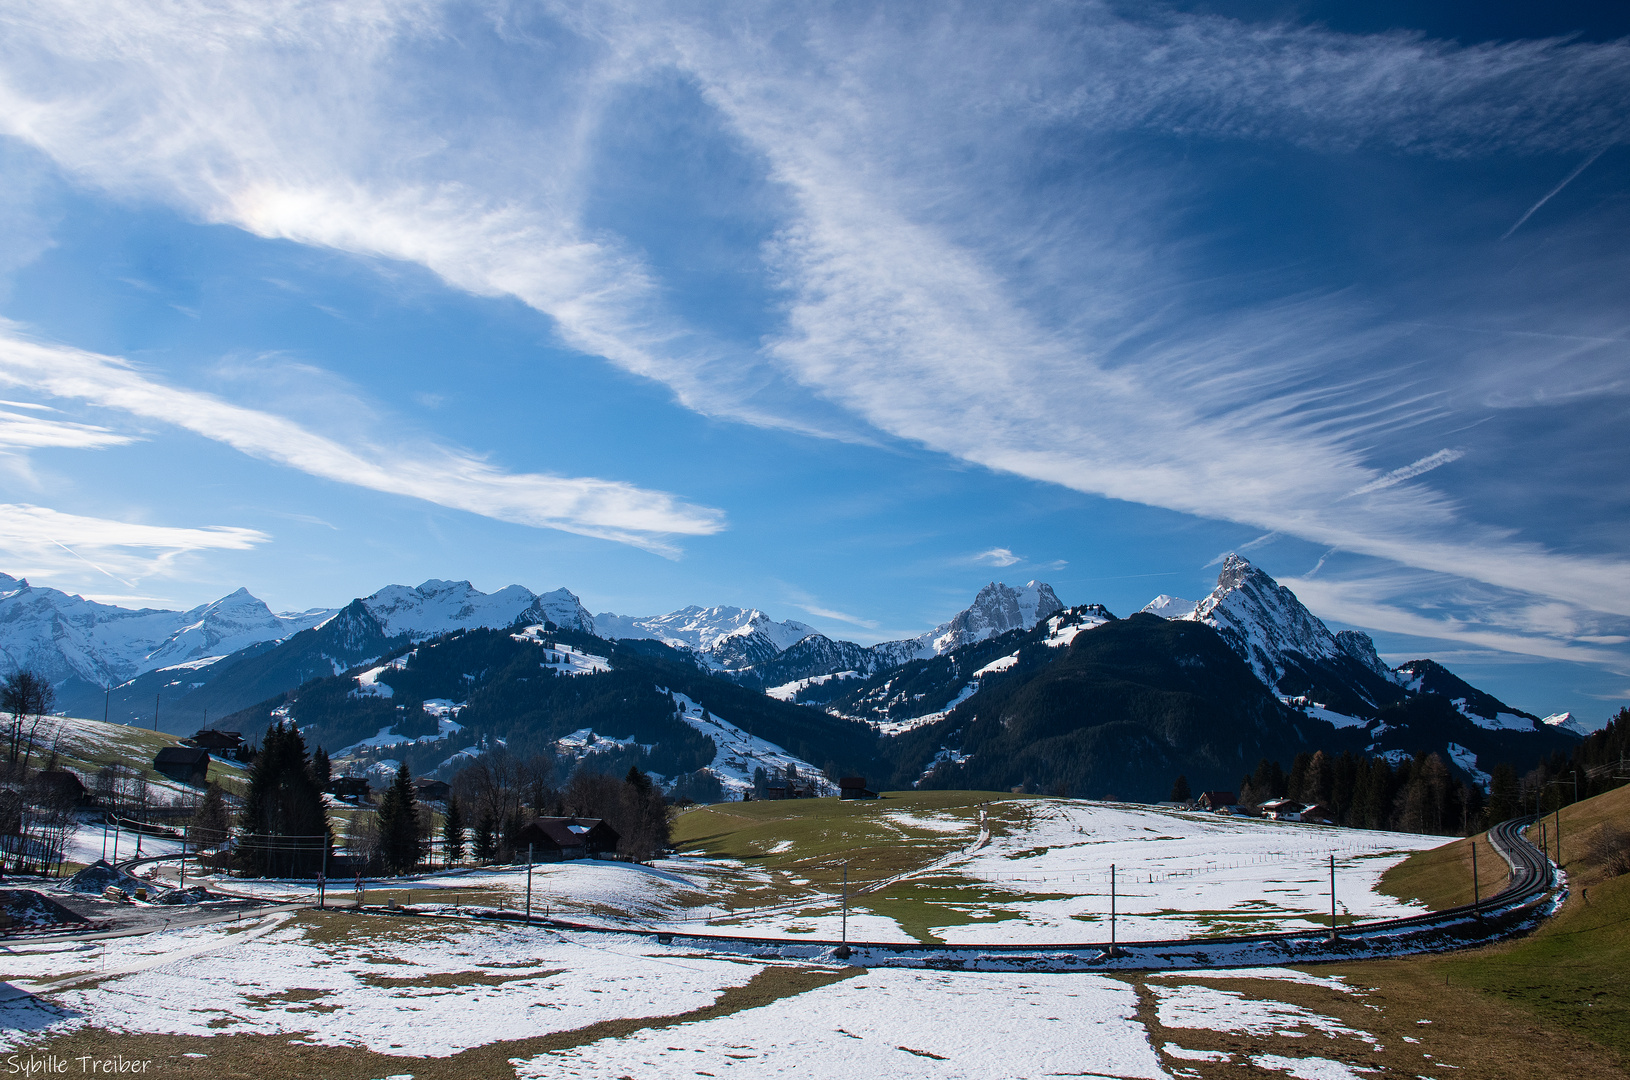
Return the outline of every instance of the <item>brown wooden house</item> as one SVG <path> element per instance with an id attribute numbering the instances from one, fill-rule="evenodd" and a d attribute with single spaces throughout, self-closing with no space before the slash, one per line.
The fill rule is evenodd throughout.
<path id="1" fill-rule="evenodd" d="M 586 858 L 615 851 L 621 836 L 601 818 L 537 817 L 519 830 L 513 841 L 518 856 L 530 849 L 532 862 L 550 862 Z"/>
<path id="2" fill-rule="evenodd" d="M 211 759 L 208 751 L 198 747 L 175 746 L 162 748 L 155 757 L 153 766 L 156 771 L 181 783 L 201 787 L 206 785 L 208 767 Z"/>

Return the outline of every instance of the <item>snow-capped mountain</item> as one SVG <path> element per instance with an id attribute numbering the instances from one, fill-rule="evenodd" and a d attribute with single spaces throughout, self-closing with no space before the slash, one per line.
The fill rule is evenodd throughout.
<path id="1" fill-rule="evenodd" d="M 817 633 L 811 626 L 792 620 L 777 622 L 760 610 L 726 606 L 704 608 L 692 605 L 664 615 L 639 617 L 602 613 L 593 617 L 591 631 L 604 638 L 653 640 L 698 654 L 710 668 L 736 672 L 759 666 L 805 638 Z"/>
<path id="2" fill-rule="evenodd" d="M 1204 623 L 1214 628 L 1266 686 L 1283 698 L 1349 717 L 1373 717 L 1381 707 L 1404 699 L 1403 681 L 1380 660 L 1369 636 L 1352 630 L 1334 634 L 1283 585 L 1239 555 L 1231 554 L 1225 559 L 1214 590 L 1190 611 L 1175 618 Z M 1143 609 L 1157 615 L 1156 606 L 1173 607 L 1170 597 L 1161 597 Z"/>
<path id="3" fill-rule="evenodd" d="M 1029 629 L 1064 607 L 1048 584 L 1032 580 L 1018 590 L 996 581 L 989 583 L 979 591 L 970 607 L 915 640 L 918 648 L 914 658 L 925 658 L 944 654 L 965 645 L 995 637 L 1016 629 Z"/>
<path id="4" fill-rule="evenodd" d="M 592 632 L 593 621 L 576 596 L 564 588 L 538 595 L 519 585 L 511 585 L 488 595 L 473 587 L 470 582 L 430 579 L 415 587 L 391 585 L 361 600 L 387 637 L 408 636 L 416 641 L 461 629 L 509 627 L 519 621 L 551 622 L 563 627 Z"/>
<path id="5" fill-rule="evenodd" d="M 79 689 L 100 690 L 156 669 L 225 655 L 259 643 L 284 639 L 333 615 L 328 609 L 276 615 L 261 601 L 242 589 L 214 602 L 185 611 L 119 608 L 0 574 L 0 667 L 7 671 L 29 668 L 49 680 L 62 697 Z"/>
<path id="6" fill-rule="evenodd" d="M 1588 736 L 1594 733 L 1594 729 L 1588 727 L 1569 712 L 1561 712 L 1542 718 L 1541 723 L 1548 727 L 1569 731 L 1582 736 Z"/>
<path id="7" fill-rule="evenodd" d="M 1166 619 L 1184 618 L 1192 613 L 1197 605 L 1193 602 L 1165 594 L 1161 594 L 1140 610 L 1145 613 L 1153 614 Z"/>

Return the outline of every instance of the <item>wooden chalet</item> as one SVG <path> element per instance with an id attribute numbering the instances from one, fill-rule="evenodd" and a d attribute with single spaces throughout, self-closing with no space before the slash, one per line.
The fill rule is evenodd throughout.
<path id="1" fill-rule="evenodd" d="M 75 805 L 85 805 L 93 801 L 91 795 L 78 775 L 66 769 L 56 769 L 36 773 L 27 783 L 24 794 L 27 800 L 36 804 Z"/>
<path id="2" fill-rule="evenodd" d="M 879 797 L 878 793 L 867 788 L 865 777 L 845 777 L 839 780 L 840 799 L 846 800 L 859 799 L 875 799 Z"/>
<path id="3" fill-rule="evenodd" d="M 240 732 L 205 728 L 198 731 L 191 738 L 184 740 L 187 745 L 207 750 L 217 757 L 239 759 L 243 757 L 245 746 Z"/>
<path id="4" fill-rule="evenodd" d="M 446 803 L 451 795 L 451 787 L 447 782 L 428 777 L 421 777 L 412 781 L 416 798 L 421 802 Z"/>
<path id="5" fill-rule="evenodd" d="M 155 757 L 152 767 L 158 772 L 181 783 L 201 787 L 207 785 L 207 771 L 211 759 L 208 751 L 199 747 L 176 746 L 162 748 Z"/>
<path id="6" fill-rule="evenodd" d="M 1198 805 L 1204 809 L 1215 812 L 1221 812 L 1236 804 L 1236 796 L 1233 791 L 1203 791 L 1197 801 Z"/>
<path id="7" fill-rule="evenodd" d="M 551 862 L 585 858 L 615 851 L 621 836 L 601 818 L 537 817 L 518 831 L 513 840 L 517 854 L 530 850 L 532 862 Z"/>

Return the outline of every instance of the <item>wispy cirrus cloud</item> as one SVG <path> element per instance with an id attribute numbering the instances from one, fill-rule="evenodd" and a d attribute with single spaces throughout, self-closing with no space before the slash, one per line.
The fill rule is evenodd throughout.
<path id="1" fill-rule="evenodd" d="M 0 504 L 0 550 L 20 576 L 78 576 L 87 567 L 132 588 L 139 579 L 167 572 L 179 557 L 196 552 L 248 550 L 271 539 L 257 530 L 226 526 L 196 528 L 142 524 L 66 513 L 30 504 Z"/>
<path id="2" fill-rule="evenodd" d="M 1416 321 L 1376 318 L 1374 297 L 1283 290 L 1209 294 L 1191 240 L 1167 224 L 1185 215 L 1199 181 L 1144 161 L 1117 141 L 1129 132 L 1346 154 L 1365 147 L 1416 157 L 1592 152 L 1627 140 L 1630 45 L 1548 41 L 1466 47 L 1404 34 L 1361 35 L 1165 12 L 1137 21 L 1095 4 L 845 13 L 822 7 L 747 3 L 710 10 L 650 3 L 557 4 L 540 13 L 440 5 L 175 4 L 158 10 L 109 2 L 14 7 L 0 46 L 0 123 L 86 183 L 152 198 L 267 236 L 418 263 L 472 294 L 516 297 L 554 319 L 565 342 L 667 385 L 687 407 L 752 423 L 851 437 L 869 429 L 1005 473 L 1261 529 L 1589 607 L 1630 614 L 1630 564 L 1615 554 L 1553 551 L 1494 514 L 1470 521 L 1460 501 L 1416 481 L 1452 450 L 1385 472 L 1375 450 L 1409 433 L 1455 422 L 1465 382 L 1488 377 L 1479 407 L 1518 408 L 1512 393 L 1594 395 L 1612 384 L 1615 334 L 1584 334 L 1573 356 L 1496 351 L 1471 379 L 1420 343 Z M 600 122 L 617 87 L 679 72 L 764 166 L 790 208 L 766 254 L 785 305 L 781 329 L 747 343 L 676 312 L 636 241 L 587 226 L 583 209 Z M 324 447 L 302 467 L 373 486 L 637 536 L 654 520 L 707 532 L 717 519 L 637 492 L 530 487 L 465 457 L 388 471 L 350 447 Z M 300 456 L 271 434 L 246 452 Z"/>
<path id="3" fill-rule="evenodd" d="M 114 410 L 182 428 L 248 454 L 333 481 L 414 498 L 500 520 L 606 538 L 666 554 L 674 554 L 668 535 L 707 535 L 724 527 L 720 512 L 692 506 L 668 494 L 601 479 L 507 472 L 465 451 L 444 447 L 347 445 L 275 414 L 237 405 L 202 392 L 168 386 L 118 358 L 26 340 L 13 329 L 0 327 L 0 383 Z"/>
<path id="4" fill-rule="evenodd" d="M 133 437 L 99 426 L 49 418 L 37 415 L 0 410 L 0 453 L 9 450 L 27 450 L 49 448 L 96 449 L 130 443 Z"/>
<path id="5" fill-rule="evenodd" d="M 1014 554 L 1012 550 L 1002 547 L 996 547 L 980 553 L 974 557 L 974 561 L 998 567 L 1006 567 L 1014 565 L 1023 561 L 1023 557 Z"/>

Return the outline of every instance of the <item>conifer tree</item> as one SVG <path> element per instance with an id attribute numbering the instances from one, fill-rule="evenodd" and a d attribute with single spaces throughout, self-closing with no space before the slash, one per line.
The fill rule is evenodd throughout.
<path id="1" fill-rule="evenodd" d="M 496 826 L 494 818 L 490 810 L 485 810 L 482 815 L 475 829 L 473 841 L 473 855 L 479 862 L 489 862 L 495 857 L 495 834 Z"/>
<path id="2" fill-rule="evenodd" d="M 314 783 L 304 741 L 296 726 L 273 722 L 268 728 L 250 773 L 240 824 L 244 836 L 237 845 L 239 865 L 249 872 L 261 875 L 315 876 L 321 870 L 325 847 L 332 846 L 332 834 L 321 792 Z"/>
<path id="3" fill-rule="evenodd" d="M 443 823 L 443 833 L 445 860 L 449 868 L 462 860 L 465 845 L 464 826 L 462 811 L 457 800 L 449 797 Z"/>
<path id="4" fill-rule="evenodd" d="M 383 797 L 378 814 L 381 854 L 387 870 L 398 875 L 411 872 L 422 859 L 424 851 L 419 831 L 418 806 L 406 761 L 400 765 L 395 779 Z"/>
<path id="5" fill-rule="evenodd" d="M 204 797 L 195 811 L 189 826 L 189 837 L 197 849 L 218 847 L 225 840 L 230 824 L 230 818 L 225 805 L 224 792 L 219 784 L 211 782 L 207 785 Z"/>
<path id="6" fill-rule="evenodd" d="M 319 745 L 312 754 L 311 761 L 311 769 L 314 782 L 320 791 L 327 791 L 331 783 L 332 777 L 332 769 L 328 753 Z"/>
<path id="7" fill-rule="evenodd" d="M 1191 790 L 1186 775 L 1179 775 L 1174 784 L 1170 796 L 1170 802 L 1188 802 L 1191 797 Z"/>

